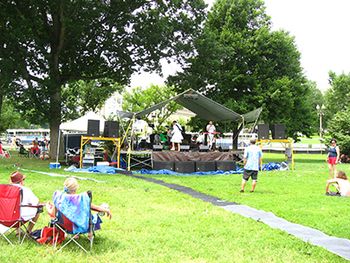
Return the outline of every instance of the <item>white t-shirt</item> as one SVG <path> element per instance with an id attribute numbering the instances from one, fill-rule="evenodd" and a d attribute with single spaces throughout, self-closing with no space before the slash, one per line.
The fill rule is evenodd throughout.
<path id="1" fill-rule="evenodd" d="M 339 193 L 340 191 L 341 196 L 350 196 L 350 182 L 347 180 L 342 179 L 338 178 L 336 178 L 339 188 Z"/>
<path id="2" fill-rule="evenodd" d="M 212 124 L 208 124 L 206 128 L 207 132 L 213 134 L 216 130 L 215 126 Z"/>
<path id="3" fill-rule="evenodd" d="M 22 200 L 21 205 L 37 205 L 39 204 L 39 200 L 32 191 L 28 188 L 24 186 L 18 185 L 22 190 L 23 196 Z M 21 207 L 21 216 L 24 220 L 28 220 L 34 218 L 37 213 L 37 208 L 23 207 Z"/>
<path id="4" fill-rule="evenodd" d="M 251 145 L 247 147 L 246 147 L 244 151 L 244 158 L 246 159 L 246 163 L 244 167 L 245 170 L 249 170 L 258 171 L 259 169 L 260 162 L 260 158 L 262 158 L 262 152 L 260 148 L 256 145 Z"/>

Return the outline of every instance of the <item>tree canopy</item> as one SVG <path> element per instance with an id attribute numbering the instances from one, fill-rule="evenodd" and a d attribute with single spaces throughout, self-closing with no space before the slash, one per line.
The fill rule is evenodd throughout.
<path id="1" fill-rule="evenodd" d="M 201 24 L 205 16 L 205 5 L 203 0 L 194 0 L 190 1 L 182 0 L 173 1 L 141 0 L 130 1 L 118 0 L 105 1 L 95 0 L 82 0 L 78 1 L 66 0 L 51 1 L 45 0 L 21 1 L 5 0 L 0 2 L 0 61 L 1 75 L 7 81 L 11 82 L 11 92 L 23 107 L 35 111 L 36 118 L 41 121 L 49 121 L 51 133 L 51 151 L 56 153 L 58 130 L 62 117 L 62 108 L 69 96 L 63 95 L 63 90 L 66 84 L 80 80 L 89 81 L 99 79 L 110 79 L 121 85 L 127 84 L 132 73 L 141 69 L 159 71 L 161 67 L 159 60 L 163 58 L 181 60 L 193 52 L 193 40 L 201 29 Z M 104 90 L 99 92 L 109 92 Z"/>
<path id="2" fill-rule="evenodd" d="M 171 87 L 165 86 L 151 85 L 149 88 L 145 89 L 138 87 L 135 88 L 129 92 L 125 92 L 123 95 L 123 110 L 130 112 L 139 112 L 151 107 L 152 106 L 162 102 L 176 95 L 176 93 Z M 168 119 L 171 114 L 172 114 L 183 107 L 175 102 L 169 102 L 157 115 L 157 121 L 159 127 L 163 125 Z M 148 120 L 150 114 L 144 117 Z"/>
<path id="3" fill-rule="evenodd" d="M 331 86 L 326 92 L 325 95 L 326 117 L 328 119 L 332 119 L 335 114 L 340 111 L 343 111 L 350 106 L 350 74 L 343 73 L 338 75 L 333 72 L 329 72 L 329 82 Z"/>
<path id="4" fill-rule="evenodd" d="M 183 72 L 169 78 L 169 83 L 173 84 L 180 90 L 191 88 L 204 92 L 207 96 L 221 103 L 239 113 L 243 113 L 258 107 L 263 107 L 262 119 L 266 122 L 286 124 L 288 133 L 295 136 L 299 130 L 310 136 L 312 113 L 311 105 L 304 99 L 310 95 L 310 90 L 303 75 L 300 63 L 300 54 L 295 45 L 294 38 L 284 31 L 272 31 L 270 18 L 265 12 L 264 2 L 260 0 L 218 0 L 213 7 L 209 14 L 202 33 L 195 43 L 197 55 L 187 60 L 188 65 Z"/>

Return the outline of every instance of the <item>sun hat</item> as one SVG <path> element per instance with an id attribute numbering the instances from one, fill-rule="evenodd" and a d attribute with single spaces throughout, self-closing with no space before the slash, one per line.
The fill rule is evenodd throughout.
<path id="1" fill-rule="evenodd" d="M 11 173 L 10 179 L 11 177 L 11 182 L 14 184 L 20 183 L 22 181 L 27 177 L 18 171 L 14 171 L 16 172 Z"/>

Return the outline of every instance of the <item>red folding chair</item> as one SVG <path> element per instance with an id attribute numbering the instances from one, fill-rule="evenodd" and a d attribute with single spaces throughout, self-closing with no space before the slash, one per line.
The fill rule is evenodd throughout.
<path id="1" fill-rule="evenodd" d="M 9 237 L 15 231 L 18 235 L 18 241 L 21 245 L 26 237 L 30 238 L 27 229 L 26 224 L 31 220 L 24 220 L 21 216 L 21 207 L 26 207 L 41 208 L 43 205 L 36 205 L 38 206 L 30 205 L 21 205 L 22 195 L 23 195 L 22 190 L 19 186 L 6 184 L 0 184 L 0 224 L 8 228 L 5 232 L 0 232 L 1 236 L 5 238 L 9 244 L 13 245 Z M 23 233 L 23 238 L 21 237 Z"/>

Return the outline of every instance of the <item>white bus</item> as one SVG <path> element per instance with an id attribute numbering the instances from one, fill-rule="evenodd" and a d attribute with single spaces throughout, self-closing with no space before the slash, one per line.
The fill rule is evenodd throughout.
<path id="1" fill-rule="evenodd" d="M 48 141 L 50 138 L 50 130 L 48 129 L 7 129 L 6 132 L 7 143 L 11 143 L 14 136 L 21 141 L 22 144 L 30 144 L 36 137 L 40 142 L 45 136 Z"/>
<path id="2" fill-rule="evenodd" d="M 247 146 L 249 145 L 251 139 L 258 139 L 258 135 L 255 133 L 250 133 L 240 132 L 240 133 L 238 136 L 238 149 L 243 149 Z M 216 146 L 217 148 L 228 149 L 232 149 L 232 139 L 233 134 L 231 133 L 224 133 L 221 137 L 216 140 Z"/>

